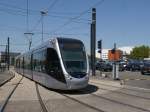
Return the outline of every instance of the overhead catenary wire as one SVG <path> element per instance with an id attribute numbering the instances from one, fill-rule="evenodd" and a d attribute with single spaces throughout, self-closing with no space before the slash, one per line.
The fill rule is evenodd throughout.
<path id="1" fill-rule="evenodd" d="M 1 5 L 4 9 L 5 8 L 13 9 L 17 11 L 23 11 L 21 12 L 26 13 L 26 9 L 24 8 L 19 7 L 17 6 L 4 3 L 1 3 L 0 1 L 0 7 Z M 34 10 L 36 9 L 32 10 L 30 8 L 29 12 L 36 13 L 40 12 L 38 11 L 40 10 Z"/>
<path id="2" fill-rule="evenodd" d="M 37 28 L 37 27 L 41 21 L 42 19 L 42 17 L 39 18 L 41 19 L 39 19 L 31 30 L 31 32 L 35 31 Z"/>
<path id="3" fill-rule="evenodd" d="M 50 14 L 47 16 L 54 17 L 62 19 L 68 19 L 68 23 L 67 21 L 65 26 L 65 23 L 64 26 L 61 26 L 63 27 L 59 29 L 61 29 L 67 25 L 73 22 L 78 23 L 80 23 L 89 24 L 90 20 L 82 19 L 81 17 L 85 14 L 89 13 L 91 8 L 91 6 L 89 9 L 80 13 L 75 13 L 71 12 L 67 13 L 59 12 L 53 12 L 56 14 Z M 26 9 L 21 8 L 17 7 L 16 8 L 11 6 L 11 8 L 9 6 L 6 10 L 5 8 L 3 12 L 6 12 L 10 14 L 15 15 L 26 16 Z M 33 10 L 29 9 L 28 11 L 28 15 L 36 15 L 41 11 L 35 10 Z M 30 31 L 33 31 L 37 29 L 38 25 L 41 21 L 41 18 L 39 18 L 37 22 Z M 56 4 L 58 0 L 53 0 L 56 1 L 49 5 L 51 6 L 48 7 L 51 11 L 52 9 Z M 77 16 L 72 17 L 62 16 L 59 14 L 65 14 L 67 15 L 74 14 Z M 100 5 L 102 1 L 103 1 L 105 0 L 101 0 L 101 1 L 93 5 L 92 7 L 95 7 L 99 5 L 99 3 Z M 12 7 L 13 10 L 11 10 Z M 53 13 L 52 10 L 51 13 Z M 56 34 L 55 32 L 57 31 L 53 32 Z M 61 33 L 56 33 L 59 34 Z"/>
<path id="4" fill-rule="evenodd" d="M 45 10 L 48 11 L 52 10 L 52 9 L 56 4 L 59 0 L 54 0 L 51 4 L 50 2 L 50 6 Z M 35 25 L 31 31 L 34 31 L 40 23 L 41 22 L 43 17 L 41 16 L 40 18 Z"/>
<path id="5" fill-rule="evenodd" d="M 69 22 L 67 22 L 62 26 L 64 26 L 70 23 L 71 22 L 82 23 L 79 21 L 77 21 L 78 19 L 79 18 L 86 13 L 89 13 L 90 9 L 94 6 L 97 6 L 103 2 L 105 0 L 102 0 L 98 2 L 88 9 L 89 10 L 84 11 L 77 16 L 72 18 L 69 18 Z M 88 20 L 89 22 L 91 21 L 89 20 Z M 40 23 L 40 22 L 41 21 L 37 22 Z M 59 16 L 54 16 L 57 17 Z M 88 24 L 90 23 L 85 23 Z M 53 6 L 52 4 L 51 6 Z M 55 1 L 55 3 L 56 3 L 56 2 Z M 44 34 L 45 34 L 45 33 L 44 32 Z"/>
<path id="6" fill-rule="evenodd" d="M 16 12 L 10 9 L 2 9 L 0 8 L 1 13 L 2 12 L 4 12 L 17 16 L 15 15 L 23 16 L 27 16 L 26 12 L 22 13 L 23 12 Z M 50 14 L 46 16 L 60 19 L 67 19 L 67 20 L 72 18 L 68 16 L 63 16 L 55 14 Z M 81 21 L 82 23 L 82 21 L 85 22 L 89 22 L 90 20 L 82 18 L 75 20 L 72 22 L 76 22 L 76 23 Z M 28 11 L 28 15 L 30 15 L 34 16 L 35 15 L 36 16 L 40 14 L 30 14 Z"/>
<path id="7" fill-rule="evenodd" d="M 17 11 L 17 12 L 10 9 L 6 9 L 0 8 L 0 11 L 6 13 L 13 15 L 17 16 L 15 15 L 19 16 L 17 15 L 22 16 L 26 16 L 25 13 L 24 13 Z"/>
<path id="8" fill-rule="evenodd" d="M 34 10 L 28 9 L 28 10 L 27 12 L 27 9 L 26 9 L 16 6 L 4 3 L 0 3 L 1 6 L 6 6 L 2 8 L 0 8 L 4 11 L 8 11 L 8 10 L 13 12 L 14 13 L 20 13 L 20 15 L 26 16 L 24 15 L 28 12 L 28 14 L 31 15 L 38 15 L 40 11 L 38 10 Z M 61 12 L 51 11 L 51 14 L 55 14 L 56 15 L 51 15 L 49 16 L 53 16 L 60 17 L 58 16 L 62 17 L 60 15 L 68 15 L 75 14 L 79 14 L 79 11 L 78 13 L 72 12 Z M 54 8 L 54 6 L 58 1 L 59 0 L 55 0 L 47 9 L 48 10 L 52 9 L 53 6 Z M 71 18 L 67 17 L 66 18 L 73 19 L 71 17 L 69 17 Z M 28 7 L 28 5 L 26 6 Z M 65 17 L 63 17 L 64 19 Z"/>
<path id="9" fill-rule="evenodd" d="M 56 4 L 59 0 L 54 0 L 47 9 L 48 11 L 52 10 L 52 9 Z"/>
<path id="10" fill-rule="evenodd" d="M 43 33 L 46 35 L 86 35 L 87 37 L 88 33 L 52 33 L 54 34 L 48 33 Z M 37 35 L 42 33 L 40 32 L 35 32 L 36 35 L 37 33 Z"/>
<path id="11" fill-rule="evenodd" d="M 26 10 L 27 9 L 16 6 L 4 3 L 0 3 L 1 9 L 5 10 L 9 9 L 7 10 L 13 10 L 13 12 L 18 13 L 26 14 Z M 80 13 L 78 12 L 63 12 L 51 11 L 51 14 L 64 15 L 77 15 Z M 40 10 L 30 9 L 28 9 L 29 16 L 30 15 L 39 15 Z M 51 9 L 53 5 L 51 6 L 50 4 L 49 8 Z M 56 2 L 55 3 L 56 5 Z"/>
<path id="12" fill-rule="evenodd" d="M 11 9 L 6 9 L 0 10 L 0 11 L 4 11 L 10 14 L 17 15 L 26 16 L 25 12 L 26 13 L 27 12 L 28 14 L 26 15 L 30 15 L 30 13 L 28 13 L 32 11 L 33 12 L 38 12 L 38 10 L 31 10 L 27 9 L 30 11 L 26 11 L 27 10 L 20 7 L 8 4 L 4 3 L 0 3 L 0 5 L 2 5 L 8 7 L 14 8 L 17 9 L 21 9 L 19 11 L 15 11 Z M 56 15 L 51 15 L 49 16 L 63 19 L 68 19 L 72 21 L 72 22 L 81 23 L 83 22 L 79 22 L 83 19 L 76 19 L 79 17 L 73 18 L 69 17 L 65 17 Z M 59 1 L 57 0 L 56 0 L 51 4 L 50 5 L 47 9 L 49 10 L 53 8 L 51 7 L 55 7 L 53 6 Z M 98 3 L 96 4 L 95 5 L 95 6 L 99 4 Z M 39 25 L 39 20 L 38 19 L 38 23 Z M 28 4 L 27 2 L 27 6 L 28 8 Z M 81 14 L 79 16 L 83 14 L 81 12 Z M 91 20 L 87 20 L 85 21 L 89 21 Z M 34 25 L 37 26 L 38 26 L 38 25 Z M 41 19 L 40 20 L 41 22 Z"/>
<path id="13" fill-rule="evenodd" d="M 55 31 L 60 30 L 64 27 L 69 24 L 74 20 L 78 19 L 79 18 L 90 11 L 93 7 L 96 7 L 104 2 L 104 0 L 100 0 L 100 1 L 96 3 L 92 6 L 86 10 L 82 12 L 77 16 L 73 17 L 66 22 L 62 25 L 56 29 L 50 32 L 57 32 Z"/>
<path id="14" fill-rule="evenodd" d="M 8 13 L 14 15 L 26 16 L 33 15 L 39 15 L 39 13 L 40 12 L 37 10 L 30 10 L 28 7 L 28 0 L 27 1 L 27 9 L 19 8 L 21 7 L 13 6 L 8 4 L 2 3 L 0 3 L 0 5 L 5 6 L 7 7 L 0 8 L 2 9 L 0 11 Z M 66 16 L 62 16 L 62 14 L 69 14 L 70 16 L 71 12 L 69 13 L 64 12 L 66 13 L 63 12 L 50 12 L 52 13 L 46 16 L 48 16 L 56 18 L 65 19 L 73 19 L 70 17 Z M 80 19 L 75 21 L 75 20 L 71 22 L 82 23 L 77 21 L 89 21 L 91 20 L 81 19 L 83 18 Z M 55 0 L 49 7 L 49 8 L 46 9 L 50 9 L 59 1 L 57 0 L 57 1 Z M 38 13 L 32 13 L 30 12 L 39 12 Z M 77 14 L 79 13 L 74 13 Z M 74 14 L 73 12 L 72 14 Z M 60 15 L 61 13 L 61 17 Z"/>

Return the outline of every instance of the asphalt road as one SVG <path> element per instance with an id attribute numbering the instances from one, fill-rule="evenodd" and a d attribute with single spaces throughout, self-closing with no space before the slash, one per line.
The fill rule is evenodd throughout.
<path id="1" fill-rule="evenodd" d="M 132 72 L 126 71 L 128 72 L 124 72 L 120 73 L 119 77 L 121 78 L 119 79 L 123 79 L 126 85 L 129 85 L 137 87 L 146 88 L 150 89 L 150 75 L 143 75 L 139 72 Z"/>

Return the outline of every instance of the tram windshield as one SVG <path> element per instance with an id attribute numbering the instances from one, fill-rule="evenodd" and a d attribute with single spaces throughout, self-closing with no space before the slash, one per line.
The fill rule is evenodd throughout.
<path id="1" fill-rule="evenodd" d="M 62 56 L 65 67 L 68 73 L 86 73 L 87 68 L 86 55 L 84 46 L 82 42 L 77 40 L 69 39 L 71 40 L 67 39 L 65 40 L 64 38 L 63 40 L 59 40 L 60 51 L 61 51 Z"/>

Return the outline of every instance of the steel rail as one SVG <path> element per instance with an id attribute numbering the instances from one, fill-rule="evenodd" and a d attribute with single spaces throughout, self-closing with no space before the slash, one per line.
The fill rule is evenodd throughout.
<path id="1" fill-rule="evenodd" d="M 142 91 L 129 88 L 121 87 L 119 87 L 107 84 L 104 84 L 96 82 L 90 81 L 90 83 L 92 83 L 106 86 L 117 88 L 127 90 L 139 92 L 144 93 L 150 93 L 149 91 Z M 141 90 L 142 90 L 142 89 L 141 88 Z M 150 90 L 150 89 L 149 88 L 149 90 Z"/>
<path id="2" fill-rule="evenodd" d="M 76 99 L 76 98 L 71 97 L 65 94 L 61 94 L 61 95 L 66 97 L 67 98 L 79 103 L 87 107 L 97 111 L 100 112 L 105 112 L 105 111 L 100 109 L 88 104 Z"/>
<path id="3" fill-rule="evenodd" d="M 36 89 L 37 95 L 38 98 L 43 111 L 44 112 L 48 112 L 48 110 L 45 105 L 41 97 L 38 86 L 37 82 L 35 82 Z"/>
<path id="4" fill-rule="evenodd" d="M 5 108 L 9 101 L 9 100 L 13 94 L 20 83 L 22 81 L 23 77 L 22 75 L 22 77 L 19 81 L 15 86 L 8 96 L 7 97 L 6 99 L 0 108 L 0 112 L 3 112 Z"/>

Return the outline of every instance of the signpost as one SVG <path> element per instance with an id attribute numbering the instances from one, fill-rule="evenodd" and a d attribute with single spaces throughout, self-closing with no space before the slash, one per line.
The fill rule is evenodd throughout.
<path id="1" fill-rule="evenodd" d="M 119 80 L 119 75 L 118 74 L 119 70 L 119 66 L 116 61 L 117 61 L 116 58 L 116 43 L 114 43 L 114 47 L 111 51 L 111 53 L 112 53 L 114 58 L 113 61 L 113 71 L 112 72 L 114 81 L 115 80 Z"/>

